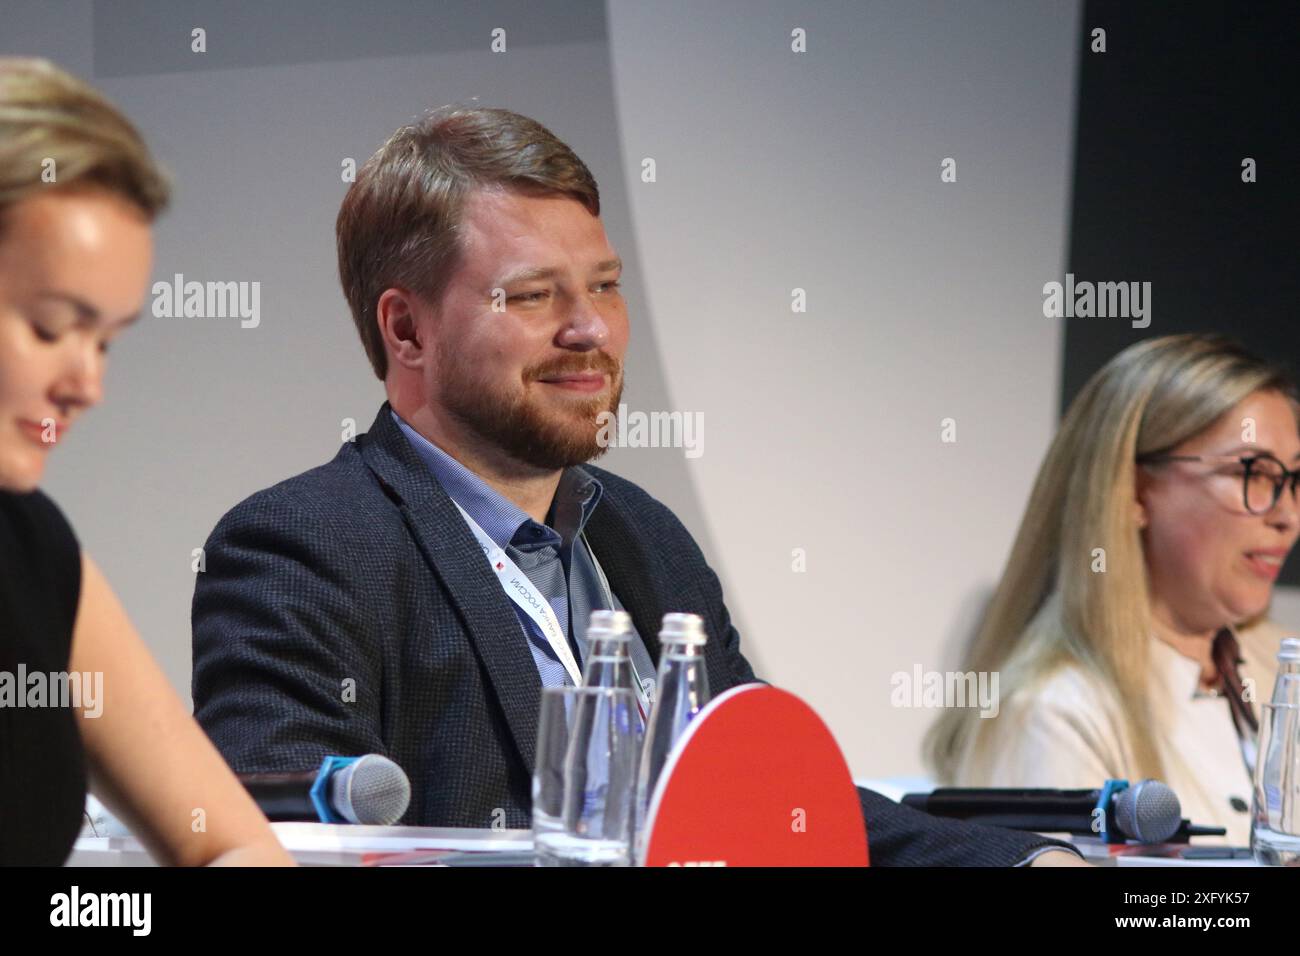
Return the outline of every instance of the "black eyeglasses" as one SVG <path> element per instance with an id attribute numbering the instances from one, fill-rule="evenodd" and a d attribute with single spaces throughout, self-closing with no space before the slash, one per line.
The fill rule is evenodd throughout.
<path id="1" fill-rule="evenodd" d="M 1277 458 L 1269 454 L 1251 456 L 1207 455 L 1203 456 L 1155 454 L 1139 456 L 1136 461 L 1140 464 L 1155 464 L 1174 461 L 1229 461 L 1239 463 L 1241 467 L 1243 503 L 1249 513 L 1260 515 L 1270 512 L 1276 505 L 1289 480 L 1293 502 L 1297 500 L 1297 485 L 1300 481 L 1300 469 L 1290 470 Z"/>

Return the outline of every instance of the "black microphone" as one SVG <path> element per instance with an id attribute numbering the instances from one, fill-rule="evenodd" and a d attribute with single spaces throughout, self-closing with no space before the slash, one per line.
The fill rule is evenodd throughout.
<path id="1" fill-rule="evenodd" d="M 1180 802 L 1173 790 L 1159 780 L 1142 780 L 1129 787 L 1126 781 L 1109 781 L 1100 789 L 941 788 L 929 793 L 905 794 L 901 803 L 934 815 L 1014 829 L 1099 836 L 1112 842 L 1130 839 L 1143 843 L 1163 843 L 1179 832 L 1183 825 Z"/>
<path id="2" fill-rule="evenodd" d="M 357 759 L 326 757 L 320 769 L 312 771 L 240 774 L 238 778 L 270 821 L 303 821 L 362 824 L 387 826 L 396 823 L 407 810 L 411 794 L 410 783 L 405 773 L 396 763 L 378 754 L 368 754 Z"/>

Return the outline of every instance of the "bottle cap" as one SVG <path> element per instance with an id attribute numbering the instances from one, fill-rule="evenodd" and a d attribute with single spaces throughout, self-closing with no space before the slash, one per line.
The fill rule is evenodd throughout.
<path id="1" fill-rule="evenodd" d="M 615 610 L 593 610 L 591 614 L 587 637 L 589 641 L 594 639 L 624 641 L 630 640 L 632 623 L 630 616 L 627 612 Z"/>
<path id="2" fill-rule="evenodd" d="M 702 618 L 695 614 L 674 612 L 665 614 L 659 636 L 662 643 L 685 644 L 698 647 L 707 643 L 707 637 Z"/>
<path id="3" fill-rule="evenodd" d="M 1285 663 L 1300 662 L 1300 638 L 1294 637 L 1289 637 L 1282 639 L 1278 657 L 1279 663 Z"/>

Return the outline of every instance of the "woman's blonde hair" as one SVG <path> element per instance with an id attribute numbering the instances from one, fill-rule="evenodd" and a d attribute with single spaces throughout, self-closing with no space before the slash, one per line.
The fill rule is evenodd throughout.
<path id="1" fill-rule="evenodd" d="M 1161 762 L 1151 735 L 1146 691 L 1151 613 L 1143 548 L 1134 510 L 1137 456 L 1166 452 L 1206 430 L 1246 397 L 1260 390 L 1278 390 L 1297 402 L 1295 382 L 1285 369 L 1252 356 L 1230 340 L 1218 335 L 1184 334 L 1143 341 L 1120 352 L 1090 379 L 1071 405 L 1039 471 L 1002 577 L 970 648 L 965 670 L 997 672 L 1004 699 L 1068 662 L 1080 667 L 1109 689 L 1120 712 L 1135 765 L 1127 771 L 1140 777 L 1161 777 Z M 943 782 L 953 781 L 964 757 L 990 744 L 987 724 L 973 711 L 956 707 L 943 712 L 926 737 L 925 754 L 932 772 Z M 1092 573 L 1097 548 L 1104 549 L 1106 573 Z"/>
<path id="2" fill-rule="evenodd" d="M 0 232 L 9 208 L 45 189 L 99 188 L 129 201 L 151 221 L 168 205 L 170 190 L 168 179 L 153 159 L 137 129 L 103 95 L 85 83 L 43 59 L 0 57 Z"/>

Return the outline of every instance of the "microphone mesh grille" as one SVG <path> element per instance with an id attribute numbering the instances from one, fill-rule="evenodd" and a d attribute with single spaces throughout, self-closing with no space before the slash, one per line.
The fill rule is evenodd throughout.
<path id="1" fill-rule="evenodd" d="M 351 766 L 343 769 L 353 771 L 346 777 L 340 771 L 338 783 L 346 782 L 345 792 L 339 794 L 336 803 L 341 809 L 350 808 L 357 824 L 388 826 L 396 823 L 406 811 L 410 800 L 410 783 L 405 773 L 396 763 L 381 756 L 372 754 L 364 757 Z"/>
<path id="2" fill-rule="evenodd" d="M 1159 843 L 1167 839 L 1177 831 L 1181 822 L 1181 805 L 1174 791 L 1166 785 L 1156 780 L 1144 780 L 1121 792 L 1115 802 L 1117 821 L 1120 830 L 1130 837 L 1145 843 Z"/>

